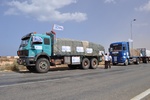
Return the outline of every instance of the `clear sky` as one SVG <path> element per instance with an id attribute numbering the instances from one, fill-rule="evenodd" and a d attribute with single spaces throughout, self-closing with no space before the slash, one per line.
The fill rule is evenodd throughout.
<path id="1" fill-rule="evenodd" d="M 132 32 L 134 44 L 134 48 L 145 47 L 150 50 L 150 0 L 0 0 L 0 56 L 15 56 L 18 49 L 21 41 L 21 37 L 28 33 L 32 32 L 43 33 L 51 31 L 53 24 L 63 25 L 65 31 L 56 31 L 58 38 L 69 38 L 79 40 L 83 40 L 98 43 L 104 46 L 107 52 L 110 43 L 120 41 L 128 41 L 131 36 L 131 22 L 132 24 Z M 136 21 L 132 20 L 136 19 Z"/>

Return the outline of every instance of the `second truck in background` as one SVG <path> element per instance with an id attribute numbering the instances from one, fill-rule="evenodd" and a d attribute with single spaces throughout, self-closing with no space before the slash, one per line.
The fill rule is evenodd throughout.
<path id="1" fill-rule="evenodd" d="M 109 52 L 112 57 L 112 64 L 115 65 L 121 63 L 123 63 L 125 65 L 132 64 L 130 63 L 139 64 L 140 62 L 147 63 L 150 61 L 150 51 L 148 50 L 145 49 L 147 48 L 130 49 L 130 47 L 129 42 L 114 42 L 116 43 L 111 43 L 109 48 Z"/>

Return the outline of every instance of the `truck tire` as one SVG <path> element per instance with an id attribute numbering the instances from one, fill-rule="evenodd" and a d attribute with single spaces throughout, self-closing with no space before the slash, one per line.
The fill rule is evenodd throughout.
<path id="1" fill-rule="evenodd" d="M 88 58 L 83 58 L 81 65 L 81 68 L 84 69 L 89 69 L 90 65 L 90 62 Z"/>
<path id="2" fill-rule="evenodd" d="M 117 63 L 113 63 L 113 65 L 117 65 Z"/>
<path id="3" fill-rule="evenodd" d="M 27 69 L 31 72 L 35 72 L 36 71 L 35 66 L 26 66 Z"/>
<path id="4" fill-rule="evenodd" d="M 36 71 L 39 73 L 47 73 L 48 72 L 50 68 L 50 64 L 48 60 L 44 58 L 41 58 L 37 60 L 36 65 Z"/>
<path id="5" fill-rule="evenodd" d="M 148 59 L 147 57 L 145 62 L 148 63 Z"/>
<path id="6" fill-rule="evenodd" d="M 147 59 L 145 58 L 143 58 L 143 63 L 147 63 Z"/>
<path id="7" fill-rule="evenodd" d="M 139 58 L 137 58 L 135 64 L 139 64 L 140 63 Z"/>
<path id="8" fill-rule="evenodd" d="M 126 66 L 129 64 L 127 58 L 124 63 L 125 67 Z"/>
<path id="9" fill-rule="evenodd" d="M 90 62 L 90 68 L 92 69 L 96 69 L 98 66 L 98 60 L 96 58 L 92 58 Z"/>

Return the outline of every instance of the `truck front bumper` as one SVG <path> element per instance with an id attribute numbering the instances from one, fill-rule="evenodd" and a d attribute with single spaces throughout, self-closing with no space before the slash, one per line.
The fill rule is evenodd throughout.
<path id="1" fill-rule="evenodd" d="M 29 66 L 35 66 L 35 58 L 33 57 L 19 57 L 21 58 L 17 59 L 17 63 L 20 65 Z"/>
<path id="2" fill-rule="evenodd" d="M 125 63 L 125 62 L 127 58 L 125 57 L 120 58 L 116 56 L 114 56 L 112 62 L 112 63 L 116 64 L 121 63 Z"/>

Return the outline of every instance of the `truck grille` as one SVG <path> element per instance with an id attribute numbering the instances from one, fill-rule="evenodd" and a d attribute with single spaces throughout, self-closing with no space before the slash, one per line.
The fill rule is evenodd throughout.
<path id="1" fill-rule="evenodd" d="M 17 50 L 17 55 L 20 56 L 28 56 L 28 50 L 19 50 L 18 52 Z"/>

